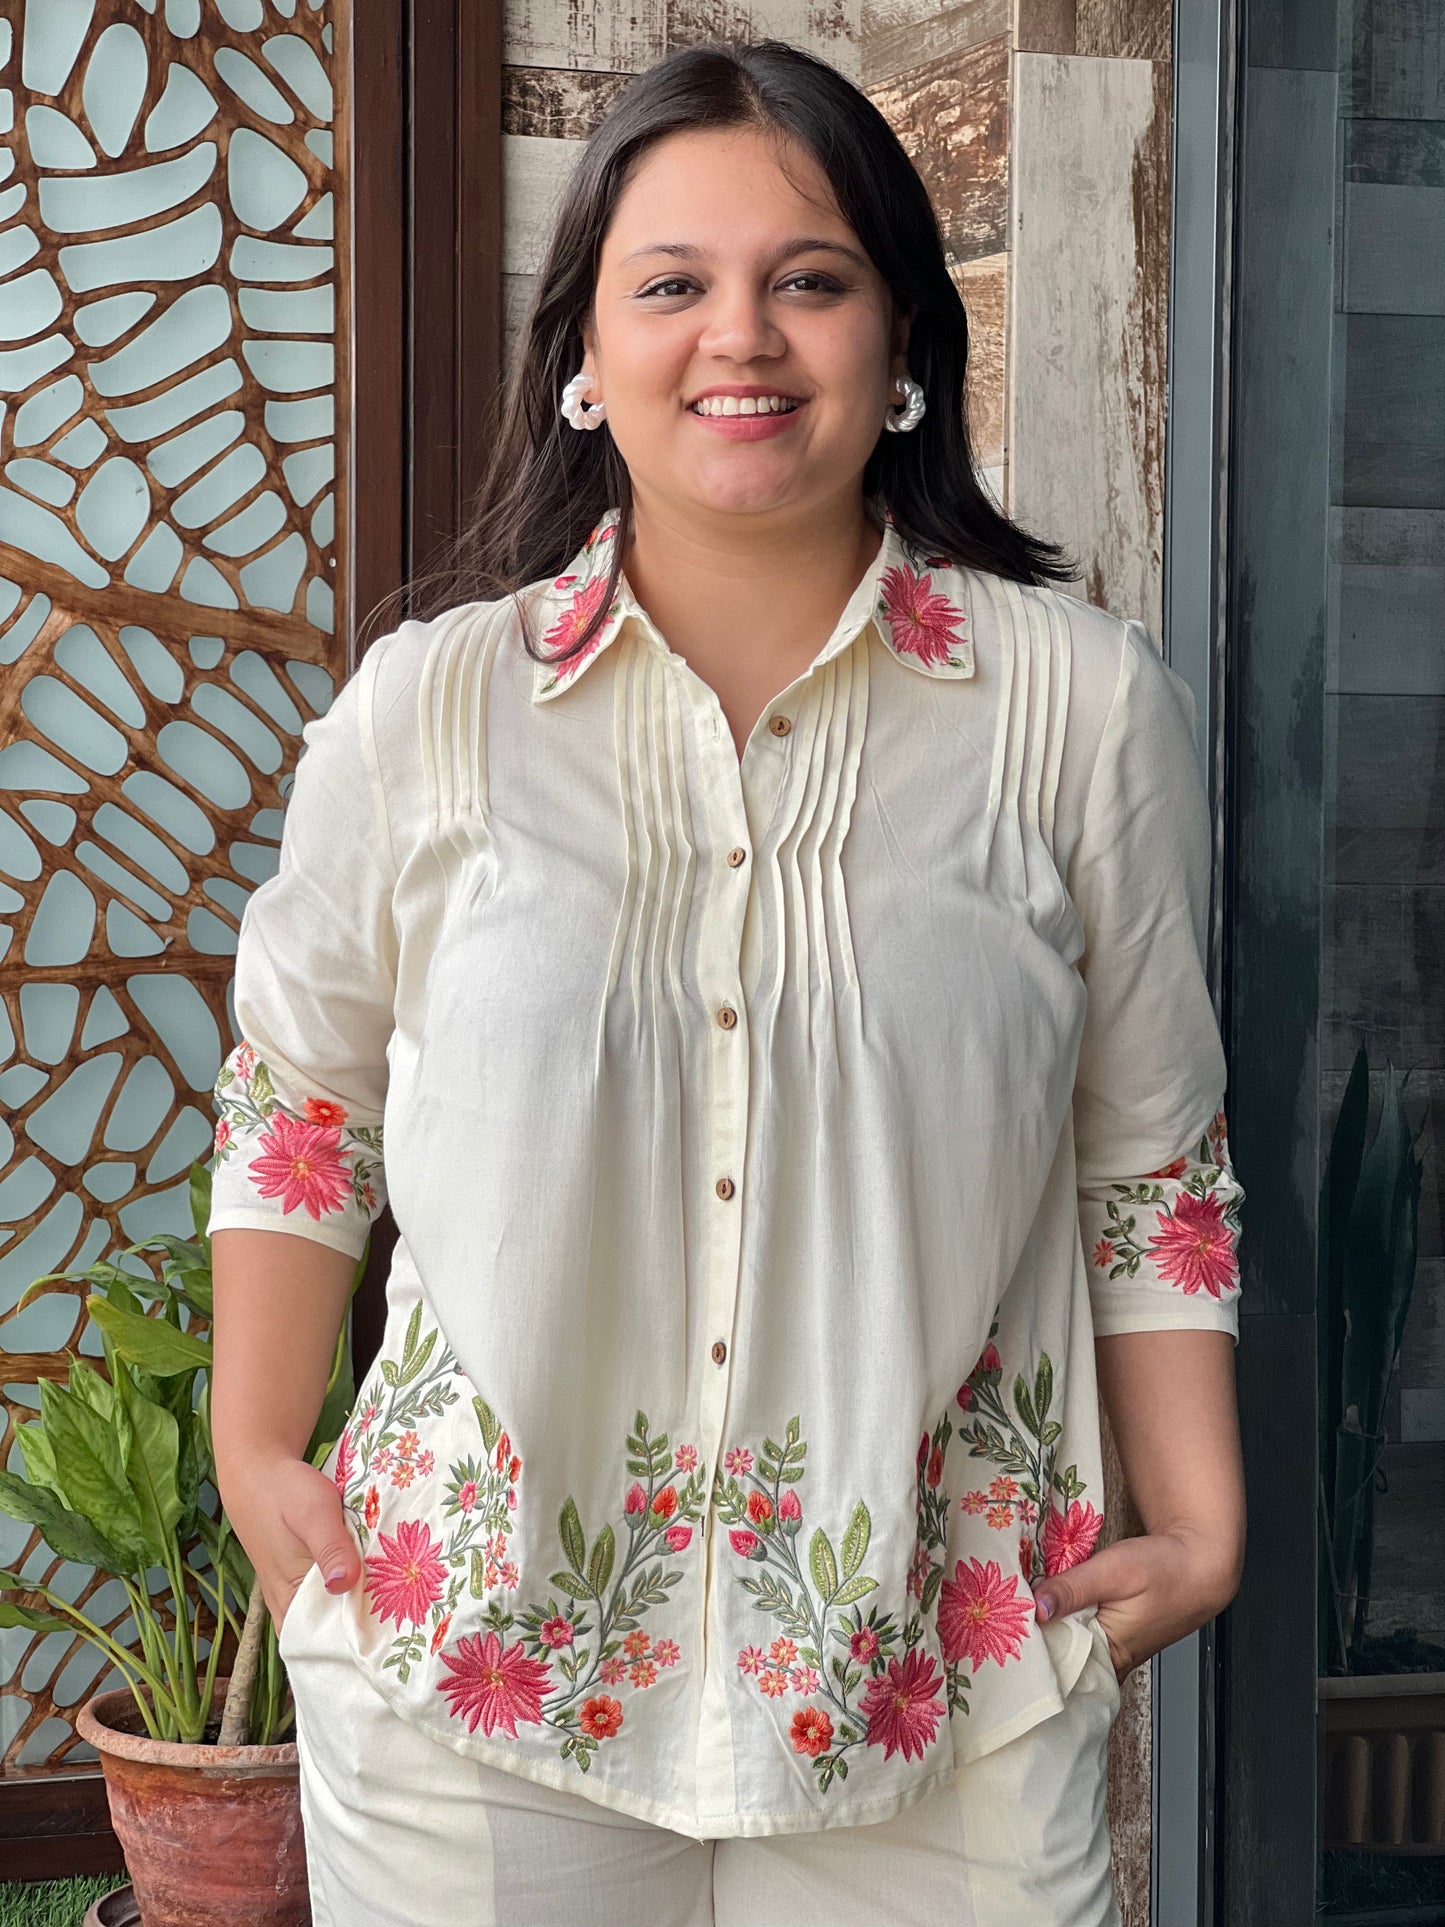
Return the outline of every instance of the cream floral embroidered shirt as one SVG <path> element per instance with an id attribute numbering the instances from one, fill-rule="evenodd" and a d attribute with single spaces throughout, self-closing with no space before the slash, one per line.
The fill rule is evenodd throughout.
<path id="1" fill-rule="evenodd" d="M 386 1194 L 399 1227 L 383 1345 L 329 1461 L 364 1559 L 364 1581 L 330 1604 L 357 1665 L 397 1712 L 457 1751 L 697 1837 L 788 1832 L 885 1818 L 1061 1707 L 1091 1651 L 1090 1615 L 1036 1622 L 1030 1583 L 1090 1554 L 1103 1504 L 1093 1334 L 1189 1327 L 1237 1332 L 1239 1187 L 1225 1143 L 1225 1061 L 1202 965 L 1210 838 L 1189 693 L 1141 627 L 1071 597 L 914 553 L 889 523 L 877 557 L 813 661 L 759 716 L 740 760 L 715 692 L 671 649 L 624 584 L 589 655 L 559 673 L 527 657 L 511 599 L 467 605 L 383 637 L 305 740 L 276 876 L 249 900 L 236 967 L 239 1044 L 223 1066 L 212 1228 L 273 1227 L 357 1255 Z M 603 594 L 615 512 L 560 577 L 521 592 L 549 646 L 574 633 Z"/>

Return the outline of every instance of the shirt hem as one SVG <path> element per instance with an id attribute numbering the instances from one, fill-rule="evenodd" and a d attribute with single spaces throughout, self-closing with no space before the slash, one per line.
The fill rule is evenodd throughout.
<path id="1" fill-rule="evenodd" d="M 303 1214 L 298 1222 L 295 1213 L 282 1216 L 257 1208 L 223 1206 L 213 1210 L 206 1227 L 208 1237 L 219 1230 L 246 1229 L 280 1232 L 302 1237 L 341 1252 L 354 1260 L 358 1259 L 365 1246 L 367 1231 L 358 1239 L 353 1235 L 311 1219 Z"/>

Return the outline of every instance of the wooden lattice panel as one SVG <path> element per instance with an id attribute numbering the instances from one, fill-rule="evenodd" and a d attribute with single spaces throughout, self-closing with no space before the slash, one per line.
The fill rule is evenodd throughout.
<path id="1" fill-rule="evenodd" d="M 185 1174 L 211 1139 L 210 1084 L 234 1034 L 227 1006 L 236 934 L 247 893 L 274 870 L 284 798 L 305 721 L 326 708 L 343 663 L 336 474 L 343 475 L 346 318 L 345 158 L 331 144 L 345 129 L 343 0 L 12 0 L 0 6 L 0 90 L 9 89 L 8 151 L 0 151 L 0 1385 L 4 1464 L 23 1472 L 14 1429 L 36 1413 L 38 1380 L 67 1376 L 66 1347 L 98 1356 L 77 1291 L 57 1287 L 17 1316 L 15 1302 L 32 1277 L 96 1260 L 159 1229 L 189 1233 Z M 0 1775 L 56 1771 L 94 1756 L 77 1742 L 68 1714 L 104 1680 L 103 1662 L 77 1639 L 0 1631 Z M 117 1584 L 53 1559 L 36 1534 L 0 1515 L 0 1562 L 55 1585 L 128 1643 L 126 1602 Z"/>

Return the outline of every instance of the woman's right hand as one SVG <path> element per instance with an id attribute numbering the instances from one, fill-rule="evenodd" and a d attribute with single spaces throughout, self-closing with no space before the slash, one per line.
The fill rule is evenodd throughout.
<path id="1" fill-rule="evenodd" d="M 243 1467 L 233 1467 L 223 1497 L 228 1517 L 260 1578 L 267 1606 L 279 1635 L 294 1595 L 312 1562 L 319 1567 L 328 1590 L 334 1594 L 349 1591 L 361 1576 L 361 1561 L 336 1485 L 330 1477 L 301 1458 L 278 1457 L 251 1460 Z"/>

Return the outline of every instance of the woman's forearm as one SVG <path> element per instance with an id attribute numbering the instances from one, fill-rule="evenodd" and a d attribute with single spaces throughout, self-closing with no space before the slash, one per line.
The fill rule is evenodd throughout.
<path id="1" fill-rule="evenodd" d="M 1148 1533 L 1172 1536 L 1190 1550 L 1201 1589 L 1201 1618 L 1223 1609 L 1239 1587 L 1245 1540 L 1245 1496 L 1235 1388 L 1234 1341 L 1226 1332 L 1185 1329 L 1115 1334 L 1095 1340 L 1100 1390 L 1127 1485 Z"/>
<path id="2" fill-rule="evenodd" d="M 349 1298 L 355 1262 L 345 1254 L 302 1236 L 268 1230 L 228 1229 L 213 1235 L 214 1345 L 211 1398 L 211 1419 L 219 1485 L 223 1490 L 230 1470 L 259 1456 L 300 1457 L 305 1451 L 324 1398 L 334 1347 Z"/>

